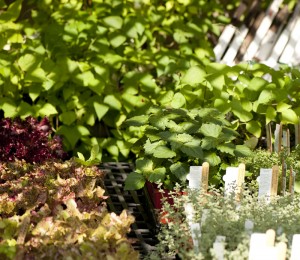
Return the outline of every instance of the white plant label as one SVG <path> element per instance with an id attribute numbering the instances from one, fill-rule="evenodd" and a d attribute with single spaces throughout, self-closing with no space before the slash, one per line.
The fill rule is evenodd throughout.
<path id="1" fill-rule="evenodd" d="M 245 220 L 245 226 L 244 224 L 245 230 L 248 234 L 251 234 L 253 230 L 254 226 L 254 222 L 252 220 L 248 219 Z"/>
<path id="2" fill-rule="evenodd" d="M 262 254 L 263 248 L 265 247 L 267 239 L 267 237 L 265 233 L 253 233 L 251 236 L 250 241 L 249 256 L 249 260 L 255 260 L 259 259 L 258 256 Z"/>
<path id="3" fill-rule="evenodd" d="M 217 236 L 215 242 L 213 244 L 213 250 L 215 258 L 215 259 L 220 260 L 224 260 L 224 257 L 225 245 L 224 245 L 226 238 L 225 236 Z"/>
<path id="4" fill-rule="evenodd" d="M 271 194 L 272 178 L 272 169 L 267 169 L 261 168 L 260 171 L 260 175 L 258 178 L 259 188 L 258 197 L 261 198 L 265 197 L 267 200 L 269 199 Z"/>
<path id="5" fill-rule="evenodd" d="M 190 171 L 188 175 L 187 174 L 187 178 L 189 182 L 189 188 L 194 189 L 199 189 L 201 188 L 202 172 L 202 166 L 190 166 Z"/>
<path id="6" fill-rule="evenodd" d="M 193 242 L 194 247 L 194 251 L 197 255 L 199 252 L 199 239 L 201 236 L 201 228 L 199 223 L 191 223 L 190 226 L 191 234 Z"/>
<path id="7" fill-rule="evenodd" d="M 293 236 L 291 252 L 291 258 L 289 259 L 294 260 L 299 260 L 300 258 L 300 234 L 297 234 L 293 235 Z"/>
<path id="8" fill-rule="evenodd" d="M 238 167 L 227 167 L 226 169 L 226 173 L 223 177 L 223 179 L 225 182 L 225 196 L 227 196 L 231 194 L 236 192 L 239 169 Z"/>

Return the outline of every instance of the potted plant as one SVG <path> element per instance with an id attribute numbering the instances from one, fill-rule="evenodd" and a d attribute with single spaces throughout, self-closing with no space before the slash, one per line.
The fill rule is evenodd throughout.
<path id="1" fill-rule="evenodd" d="M 245 144 L 238 144 L 238 138 L 239 134 L 233 130 L 230 122 L 226 120 L 225 116 L 213 108 L 196 108 L 189 110 L 182 108 L 171 108 L 151 107 L 144 115 L 136 116 L 129 119 L 125 122 L 127 127 L 139 127 L 141 134 L 134 139 L 132 150 L 136 152 L 137 158 L 135 171 L 129 174 L 125 183 L 125 190 L 144 188 L 146 182 L 149 188 L 153 184 L 158 184 L 167 190 L 172 190 L 175 184 L 179 183 L 185 187 L 186 181 L 186 177 L 189 172 L 189 166 L 194 165 L 200 165 L 205 161 L 209 163 L 210 167 L 210 184 L 217 184 L 221 183 L 222 171 L 239 156 L 247 156 L 252 152 Z M 152 191 L 150 195 L 156 193 Z"/>

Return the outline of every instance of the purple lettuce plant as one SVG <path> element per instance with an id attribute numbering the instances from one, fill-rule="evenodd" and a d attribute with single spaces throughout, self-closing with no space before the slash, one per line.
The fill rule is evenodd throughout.
<path id="1" fill-rule="evenodd" d="M 24 120 L 18 118 L 14 119 L 6 118 L 0 120 L 0 161 L 14 161 L 15 159 L 22 160 L 31 163 L 41 163 L 47 160 L 60 159 L 66 159 L 66 154 L 62 147 L 62 140 L 58 135 L 51 138 L 52 130 L 49 120 L 45 117 L 40 122 L 36 119 L 32 117 L 28 117 Z"/>

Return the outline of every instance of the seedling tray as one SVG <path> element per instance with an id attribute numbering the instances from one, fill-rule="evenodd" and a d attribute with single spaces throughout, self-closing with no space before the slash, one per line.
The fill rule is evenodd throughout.
<path id="1" fill-rule="evenodd" d="M 149 198 L 147 191 L 143 189 L 135 191 L 128 191 L 124 190 L 124 183 L 128 174 L 133 171 L 133 164 L 127 163 L 120 163 L 111 162 L 107 163 L 102 163 L 99 168 L 106 173 L 104 183 L 106 194 L 109 198 L 107 200 L 108 207 L 110 211 L 119 214 L 125 209 L 135 217 L 135 223 L 132 224 L 131 231 L 128 235 L 128 237 L 133 243 L 134 248 L 139 251 L 141 255 L 145 255 L 154 250 L 157 243 L 156 235 L 158 226 L 155 216 L 153 207 Z"/>

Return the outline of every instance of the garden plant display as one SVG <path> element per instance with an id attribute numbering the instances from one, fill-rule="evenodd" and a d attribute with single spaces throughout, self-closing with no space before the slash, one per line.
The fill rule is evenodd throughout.
<path id="1" fill-rule="evenodd" d="M 164 225 L 161 225 L 161 229 L 159 233 L 159 242 L 156 252 L 148 256 L 148 259 L 154 259 L 178 256 L 182 259 L 216 259 L 214 256 L 213 245 L 217 236 L 225 236 L 225 259 L 248 259 L 250 235 L 255 232 L 264 233 L 270 229 L 276 230 L 276 242 L 286 242 L 288 246 L 287 257 L 289 257 L 291 248 L 292 238 L 294 234 L 299 234 L 299 196 L 291 197 L 290 195 L 283 197 L 277 197 L 272 203 L 268 204 L 263 200 L 258 200 L 256 194 L 244 189 L 243 198 L 238 204 L 234 196 L 225 198 L 222 190 L 217 190 L 211 187 L 209 194 L 204 194 L 199 191 L 185 190 L 190 194 L 186 196 L 177 196 L 175 191 L 183 188 L 178 186 L 173 193 L 174 205 L 172 206 L 165 201 L 163 209 L 164 217 L 170 221 Z M 195 252 L 188 221 L 185 212 L 185 205 L 190 202 L 194 208 L 194 222 L 201 223 L 201 236 L 199 236 L 199 252 Z"/>
<path id="2" fill-rule="evenodd" d="M 57 136 L 51 137 L 51 126 L 46 118 L 40 121 L 28 116 L 25 120 L 17 119 L 5 119 L 0 121 L 1 148 L 0 173 L 0 259 L 39 259 L 52 258 L 63 259 L 67 258 L 78 259 L 86 258 L 93 259 L 138 259 L 139 253 L 133 249 L 131 243 L 127 240 L 126 235 L 135 218 L 124 211 L 118 216 L 114 213 L 109 213 L 106 206 L 103 185 L 104 173 L 96 166 L 91 166 L 95 161 L 94 148 L 89 160 L 85 160 L 82 156 L 68 160 L 62 160 L 65 156 L 61 141 Z"/>

